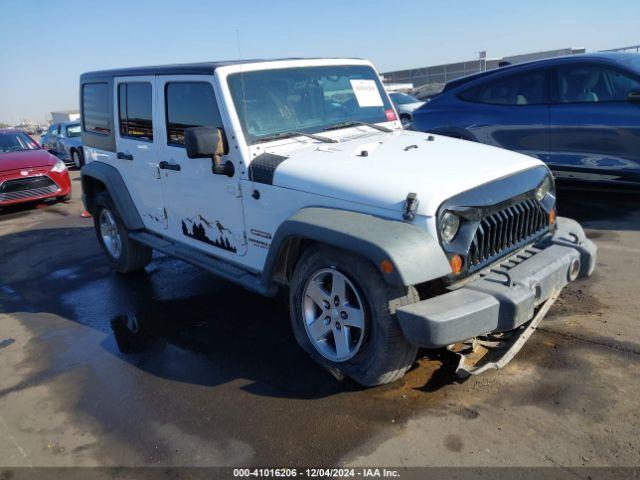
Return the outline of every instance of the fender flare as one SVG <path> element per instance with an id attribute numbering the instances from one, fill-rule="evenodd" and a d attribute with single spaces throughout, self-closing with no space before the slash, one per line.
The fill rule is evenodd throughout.
<path id="1" fill-rule="evenodd" d="M 93 161 L 84 165 L 81 170 L 81 181 L 83 193 L 82 197 L 85 207 L 91 214 L 95 214 L 94 210 L 93 197 L 95 193 L 91 179 L 95 179 L 104 185 L 115 205 L 121 218 L 126 226 L 129 230 L 139 230 L 144 228 L 144 224 L 119 171 L 114 167 L 105 163 L 97 161 Z"/>
<path id="2" fill-rule="evenodd" d="M 449 263 L 437 240 L 427 232 L 410 223 L 397 220 L 392 220 L 357 212 L 317 207 L 306 207 L 297 212 L 281 224 L 274 236 L 262 273 L 263 282 L 270 283 L 282 248 L 288 239 L 297 238 L 314 241 L 350 251 L 369 259 L 378 269 L 386 281 L 392 284 L 407 286 L 415 285 L 450 274 L 451 270 Z M 393 267 L 392 272 L 383 272 L 380 265 L 383 260 L 391 260 Z"/>

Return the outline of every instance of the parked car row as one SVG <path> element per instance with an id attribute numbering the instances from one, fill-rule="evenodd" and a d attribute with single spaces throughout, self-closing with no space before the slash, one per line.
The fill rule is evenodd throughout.
<path id="1" fill-rule="evenodd" d="M 449 82 L 442 93 L 412 113 L 412 129 L 484 143 L 522 153 L 538 158 L 550 166 L 556 178 L 590 183 L 640 185 L 640 55 L 635 53 L 598 53 L 563 57 L 510 66 L 469 76 Z"/>
<path id="2" fill-rule="evenodd" d="M 401 123 L 405 128 L 411 125 L 413 112 L 424 105 L 427 102 L 418 99 L 406 93 L 400 92 L 390 92 L 389 95 L 398 113 Z"/>

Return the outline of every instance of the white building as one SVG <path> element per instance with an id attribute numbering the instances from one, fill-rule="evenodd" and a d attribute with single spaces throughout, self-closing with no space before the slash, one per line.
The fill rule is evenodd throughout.
<path id="1" fill-rule="evenodd" d="M 68 121 L 72 121 L 77 120 L 81 117 L 78 110 L 67 110 L 65 111 L 55 111 L 51 112 L 52 123 L 58 123 Z"/>

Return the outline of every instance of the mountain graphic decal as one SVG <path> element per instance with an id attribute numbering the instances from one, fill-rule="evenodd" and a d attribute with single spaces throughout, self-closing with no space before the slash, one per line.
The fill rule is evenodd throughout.
<path id="1" fill-rule="evenodd" d="M 198 214 L 193 217 L 182 220 L 182 230 L 184 235 L 194 239 L 225 250 L 236 253 L 237 249 L 230 241 L 227 235 L 231 235 L 231 231 L 218 221 L 212 222 Z"/>

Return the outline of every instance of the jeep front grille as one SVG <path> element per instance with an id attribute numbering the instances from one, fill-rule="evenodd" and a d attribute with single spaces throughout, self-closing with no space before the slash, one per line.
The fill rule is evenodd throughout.
<path id="1" fill-rule="evenodd" d="M 0 184 L 0 202 L 32 198 L 52 194 L 59 190 L 59 186 L 47 176 L 34 176 L 36 177 L 23 178 L 6 181 Z"/>
<path id="2" fill-rule="evenodd" d="M 486 262 L 491 259 L 499 257 L 532 240 L 544 234 L 548 228 L 548 215 L 539 203 L 531 198 L 492 213 L 481 219 L 470 246 L 468 258 L 468 265 L 471 269 Z"/>

